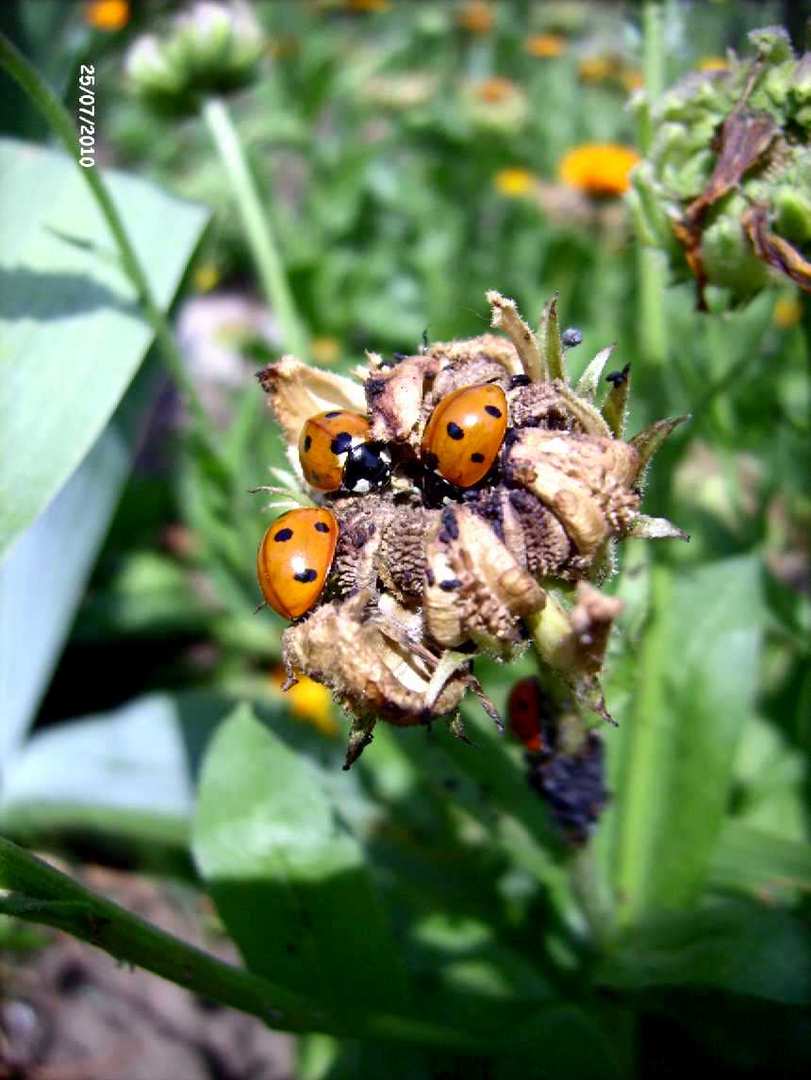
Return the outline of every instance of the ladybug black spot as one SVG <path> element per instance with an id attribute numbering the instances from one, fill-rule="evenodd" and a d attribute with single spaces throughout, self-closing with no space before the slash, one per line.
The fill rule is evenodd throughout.
<path id="1" fill-rule="evenodd" d="M 479 452 L 475 452 L 471 454 L 470 460 L 475 463 L 483 463 L 485 459 L 484 455 Z"/>
<path id="2" fill-rule="evenodd" d="M 307 452 L 309 451 L 312 445 L 312 438 L 309 434 L 305 436 L 304 443 L 304 451 Z"/>
<path id="3" fill-rule="evenodd" d="M 322 533 L 329 533 L 329 526 L 327 523 L 319 521 L 320 522 L 316 522 L 314 526 L 316 530 Z"/>
<path id="4" fill-rule="evenodd" d="M 332 453 L 338 455 L 346 452 L 351 447 L 352 438 L 350 432 L 339 432 L 332 440 L 330 446 Z"/>
<path id="5" fill-rule="evenodd" d="M 452 421 L 447 424 L 447 432 L 450 437 L 455 440 L 461 440 L 464 436 L 464 432 L 462 428 L 454 422 Z"/>
<path id="6" fill-rule="evenodd" d="M 342 410 L 335 410 L 326 413 L 325 418 L 329 419 L 333 419 L 337 417 L 342 415 Z"/>
<path id="7" fill-rule="evenodd" d="M 274 541 L 279 542 L 287 542 L 293 535 L 293 530 L 289 528 L 283 528 L 274 535 Z"/>
<path id="8" fill-rule="evenodd" d="M 317 576 L 316 570 L 312 568 L 308 568 L 293 575 L 295 580 L 302 583 L 309 583 L 315 580 Z"/>
<path id="9" fill-rule="evenodd" d="M 491 405 L 486 405 L 484 408 L 487 413 L 495 418 L 501 418 L 502 412 L 497 406 Z"/>

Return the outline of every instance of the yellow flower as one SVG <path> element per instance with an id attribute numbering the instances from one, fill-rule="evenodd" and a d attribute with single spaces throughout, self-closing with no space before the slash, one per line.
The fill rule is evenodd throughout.
<path id="1" fill-rule="evenodd" d="M 725 71 L 729 69 L 729 63 L 725 58 L 718 56 L 708 56 L 700 59 L 697 64 L 698 70 L 706 72 L 721 71 Z"/>
<path id="2" fill-rule="evenodd" d="M 588 83 L 598 83 L 616 75 L 616 63 L 613 58 L 597 55 L 582 58 L 578 65 L 578 73 L 581 80 Z"/>
<path id="3" fill-rule="evenodd" d="M 525 43 L 525 49 L 528 54 L 537 58 L 554 58 L 560 56 L 566 49 L 566 39 L 560 35 L 543 33 L 530 36 Z"/>
<path id="4" fill-rule="evenodd" d="M 510 198 L 521 198 L 532 194 L 535 189 L 537 182 L 535 175 L 527 169 L 516 167 L 499 170 L 493 178 L 493 184 L 496 191 L 503 196 Z"/>
<path id="5" fill-rule="evenodd" d="M 300 676 L 297 683 L 284 693 L 284 699 L 296 719 L 312 725 L 323 734 L 332 737 L 336 736 L 340 729 L 333 713 L 330 690 L 306 676 Z M 285 679 L 283 669 L 279 666 L 271 674 L 272 685 L 280 691 Z"/>
<path id="6" fill-rule="evenodd" d="M 311 356 L 314 362 L 320 365 L 330 365 L 335 363 L 340 357 L 340 344 L 336 338 L 329 336 L 319 336 L 312 339 L 310 345 Z"/>
<path id="7" fill-rule="evenodd" d="M 802 303 L 796 295 L 783 295 L 776 300 L 773 310 L 773 324 L 781 329 L 789 329 L 798 324 L 802 317 L 803 310 Z"/>
<path id="8" fill-rule="evenodd" d="M 629 147 L 611 143 L 586 143 L 572 149 L 566 153 L 559 163 L 558 174 L 564 184 L 590 195 L 600 197 L 624 195 L 630 185 L 630 172 L 640 159 L 636 151 Z"/>
<path id="9" fill-rule="evenodd" d="M 193 274 L 193 283 L 196 290 L 200 292 L 207 292 L 214 288 L 218 283 L 220 279 L 220 273 L 218 267 L 212 262 L 203 262 L 195 270 Z"/>
<path id="10" fill-rule="evenodd" d="M 93 0 L 85 6 L 84 19 L 90 26 L 103 31 L 116 31 L 121 29 L 128 23 L 130 16 L 130 7 L 129 0 Z"/>
<path id="11" fill-rule="evenodd" d="M 475 89 L 476 96 L 482 101 L 489 104 L 495 104 L 504 102 L 514 95 L 516 91 L 515 85 L 511 80 L 501 77 L 491 77 L 478 83 Z"/>
<path id="12" fill-rule="evenodd" d="M 463 29 L 471 33 L 486 34 L 491 31 L 494 23 L 494 14 L 490 4 L 482 0 L 471 0 L 461 7 L 457 16 L 458 25 Z"/>

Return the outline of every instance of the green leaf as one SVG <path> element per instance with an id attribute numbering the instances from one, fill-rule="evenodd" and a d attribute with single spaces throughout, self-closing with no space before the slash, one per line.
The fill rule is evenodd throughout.
<path id="1" fill-rule="evenodd" d="M 318 771 L 260 722 L 246 705 L 239 707 L 223 725 L 210 745 L 203 770 L 193 837 L 194 856 L 223 919 L 252 971 L 269 974 L 284 986 L 310 994 L 336 1016 L 347 1018 L 378 1008 L 393 1008 L 405 999 L 405 982 L 399 953 L 373 887 L 361 847 L 344 825 L 321 785 Z"/>
<path id="2" fill-rule="evenodd" d="M 155 694 L 136 700 L 110 713 L 78 719 L 38 733 L 10 760 L 0 802 L 0 822 L 5 830 L 24 835 L 44 830 L 83 828 L 126 839 L 159 841 L 168 845 L 184 845 L 188 838 L 196 777 L 205 744 L 232 704 L 224 696 L 199 693 L 176 695 Z"/>
<path id="3" fill-rule="evenodd" d="M 132 286 L 119 265 L 107 228 L 76 164 L 60 153 L 7 139 L 0 141 L 0 204 L 20 210 L 4 214 L 0 226 L 0 553 L 37 517 L 80 463 L 101 432 L 146 353 L 153 333 L 137 307 Z M 160 306 L 168 306 L 206 221 L 206 210 L 170 197 L 143 180 L 111 172 L 106 178 Z"/>
<path id="4" fill-rule="evenodd" d="M 811 1001 L 811 941 L 803 924 L 785 911 L 744 902 L 726 902 L 690 912 L 664 916 L 637 926 L 625 936 L 597 972 L 598 983 L 625 989 L 639 989 L 657 986 L 679 986 L 710 987 L 789 1004 L 803 1004 Z"/>
<path id="5" fill-rule="evenodd" d="M 733 820 L 725 825 L 713 854 L 710 881 L 717 888 L 735 888 L 762 898 L 779 899 L 798 890 L 811 894 L 811 844 L 785 838 L 770 832 Z"/>
<path id="6" fill-rule="evenodd" d="M 612 782 L 616 802 L 608 816 L 610 835 L 600 838 L 604 865 L 610 868 L 619 899 L 621 920 L 633 922 L 649 910 L 686 907 L 694 902 L 704 884 L 728 802 L 736 748 L 745 723 L 751 717 L 757 682 L 762 617 L 758 561 L 752 556 L 721 561 L 676 574 L 665 568 L 655 569 L 652 580 L 651 618 L 639 651 L 626 666 L 632 673 L 629 707 L 618 730 L 605 739 L 613 759 Z"/>
<path id="7" fill-rule="evenodd" d="M 19 538 L 0 565 L 0 770 L 10 754 L 18 748 L 35 714 L 74 617 L 93 564 L 129 472 L 133 442 L 155 379 L 149 364 L 140 373 L 121 406 L 84 461 L 40 517 Z"/>

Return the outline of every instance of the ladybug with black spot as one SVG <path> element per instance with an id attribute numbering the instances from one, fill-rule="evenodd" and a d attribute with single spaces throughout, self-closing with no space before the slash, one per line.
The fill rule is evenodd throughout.
<path id="1" fill-rule="evenodd" d="M 361 414 L 346 410 L 332 410 L 320 413 L 308 419 L 302 428 L 299 439 L 299 457 L 305 478 L 312 487 L 325 492 L 337 491 L 341 487 L 345 460 L 350 450 L 368 439 L 370 428 L 368 419 Z"/>
<path id="2" fill-rule="evenodd" d="M 332 512 L 326 508 L 296 508 L 280 516 L 267 529 L 259 545 L 257 556 L 257 577 L 264 599 L 271 608 L 288 619 L 296 619 L 310 610 L 315 604 L 323 590 L 334 557 L 338 536 L 338 523 Z"/>
<path id="3" fill-rule="evenodd" d="M 421 443 L 421 457 L 424 464 L 436 472 L 452 485 L 464 489 L 477 484 L 492 468 L 503 442 L 508 422 L 508 406 L 504 391 L 496 384 L 487 384 L 460 388 L 443 397 L 433 411 L 426 426 Z"/>

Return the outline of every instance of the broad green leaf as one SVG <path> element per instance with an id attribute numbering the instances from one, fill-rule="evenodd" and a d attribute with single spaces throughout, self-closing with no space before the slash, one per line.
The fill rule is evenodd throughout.
<path id="1" fill-rule="evenodd" d="M 728 802 L 736 749 L 745 723 L 751 717 L 757 681 L 762 617 L 759 590 L 759 566 L 754 556 L 706 564 L 695 570 L 672 571 L 660 566 L 652 577 L 651 618 L 634 661 L 627 666 L 631 694 L 619 730 L 605 735 L 613 760 L 614 805 L 608 817 L 612 837 L 603 840 L 604 864 L 611 868 L 623 920 L 636 920 L 646 911 L 689 906 L 698 895 L 707 875 Z"/>
<path id="2" fill-rule="evenodd" d="M 0 222 L 0 553 L 41 512 L 80 463 L 102 431 L 145 354 L 153 335 L 136 302 L 133 289 L 120 267 L 110 234 L 75 163 L 55 151 L 7 139 L 0 141 L 0 204 L 17 211 L 4 213 Z M 170 197 L 146 181 L 112 172 L 106 178 L 160 306 L 168 306 L 206 221 L 206 210 Z"/>
<path id="3" fill-rule="evenodd" d="M 39 518 L 19 537 L 0 564 L 0 774 L 9 754 L 19 746 L 35 714 L 69 630 L 89 574 L 130 469 L 131 449 L 154 385 L 154 373 L 148 364 L 139 374 L 115 416 L 72 477 Z"/>
<path id="4" fill-rule="evenodd" d="M 710 987 L 789 1004 L 811 1003 L 811 941 L 803 922 L 784 911 L 752 903 L 728 901 L 704 908 L 657 918 L 636 926 L 625 935 L 597 971 L 597 982 L 624 989 L 640 989 L 658 986 Z"/>
<path id="5" fill-rule="evenodd" d="M 252 971 L 272 972 L 275 981 L 313 996 L 334 1015 L 347 1018 L 373 1009 L 389 1009 L 403 1001 L 405 990 L 400 954 L 379 902 L 360 846 L 340 819 L 333 804 L 323 790 L 318 771 L 264 725 L 243 705 L 223 724 L 209 748 L 203 770 L 193 834 L 194 856 L 222 917 Z"/>
<path id="6" fill-rule="evenodd" d="M 195 782 L 204 747 L 219 721 L 232 706 L 228 699 L 220 695 L 189 693 L 175 696 L 155 694 L 137 700 L 113 712 L 70 721 L 34 735 L 22 749 L 10 759 L 0 802 L 0 822 L 5 830 L 16 834 L 75 828 L 88 829 L 132 840 L 156 840 L 168 845 L 184 845 L 188 839 Z"/>

